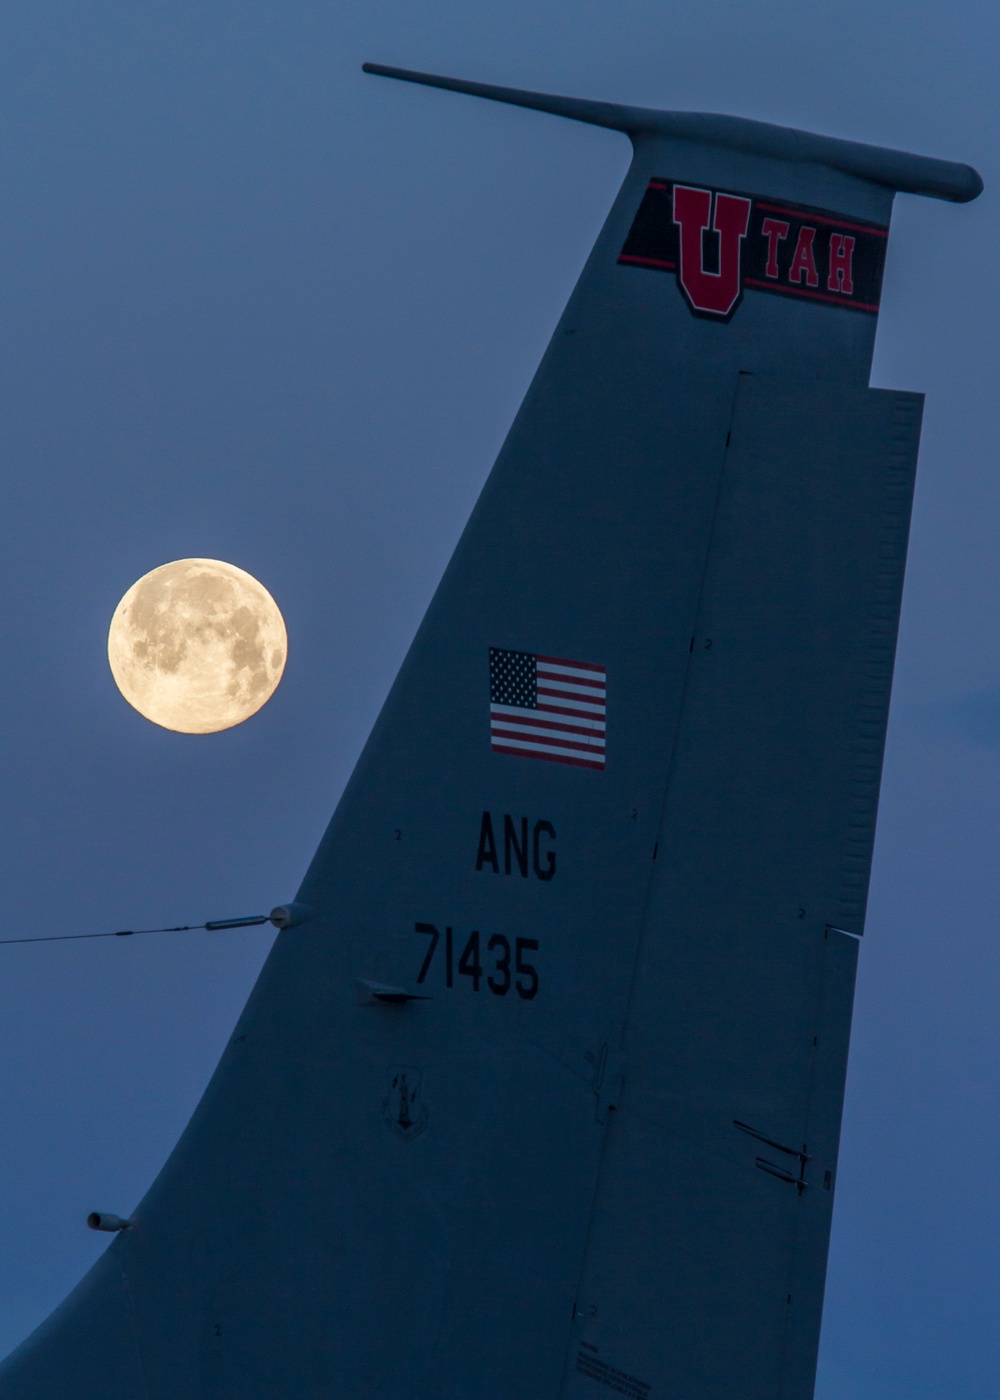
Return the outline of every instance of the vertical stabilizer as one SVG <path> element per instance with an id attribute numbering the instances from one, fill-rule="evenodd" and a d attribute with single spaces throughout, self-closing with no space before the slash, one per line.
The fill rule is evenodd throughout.
<path id="1" fill-rule="evenodd" d="M 378 1400 L 599 1400 L 610 1392 L 639 1399 L 806 1400 L 812 1393 L 858 941 L 862 935 L 919 432 L 921 397 L 867 387 L 894 190 L 965 200 L 982 186 L 969 168 L 722 117 L 648 112 L 376 69 L 617 128 L 633 139 L 633 164 L 296 900 L 313 915 L 281 934 L 202 1103 L 159 1179 L 87 1279 L 0 1371 L 4 1400 L 99 1400 L 356 1395 Z"/>

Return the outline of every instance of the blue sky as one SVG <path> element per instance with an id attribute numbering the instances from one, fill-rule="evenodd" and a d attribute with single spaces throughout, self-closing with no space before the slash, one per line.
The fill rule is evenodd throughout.
<path id="1" fill-rule="evenodd" d="M 5 672 L 0 788 L 5 937 L 183 923 L 264 910 L 292 896 L 627 167 L 625 138 L 546 117 L 362 76 L 365 59 L 550 91 L 663 107 L 728 112 L 974 163 L 988 184 L 979 202 L 963 208 L 898 197 L 872 382 L 928 394 L 869 922 L 862 956 L 818 1393 L 820 1400 L 975 1400 L 996 1395 L 1000 1209 L 998 1082 L 1000 726 L 1000 483 L 996 467 L 1000 10 L 972 0 L 691 4 L 514 0 L 490 10 L 444 1 L 355 5 L 14 0 L 0 14 L 0 571 Z M 267 933 L 251 931 L 0 949 L 0 1196 L 6 1207 L 0 1266 L 0 1350 L 14 1344 L 55 1305 L 105 1244 L 83 1226 L 89 1209 L 128 1212 L 145 1191 L 195 1104 L 269 946 Z M 291 659 L 277 696 L 255 719 L 229 733 L 192 739 L 153 728 L 119 699 L 104 657 L 107 622 L 124 589 L 157 563 L 197 554 L 225 558 L 261 578 L 287 617 Z"/>

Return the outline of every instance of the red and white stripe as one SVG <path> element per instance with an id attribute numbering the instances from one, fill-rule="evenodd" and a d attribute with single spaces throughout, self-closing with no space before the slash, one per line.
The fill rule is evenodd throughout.
<path id="1" fill-rule="evenodd" d="M 606 677 L 605 667 L 565 659 L 536 656 L 537 708 L 533 709 L 491 703 L 491 738 L 493 751 L 520 755 L 594 769 L 603 769 L 605 765 Z"/>

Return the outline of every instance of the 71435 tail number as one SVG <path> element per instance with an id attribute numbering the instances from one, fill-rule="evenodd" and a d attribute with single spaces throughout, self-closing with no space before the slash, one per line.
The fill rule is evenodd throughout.
<path id="1" fill-rule="evenodd" d="M 477 929 L 471 932 L 456 960 L 457 947 L 462 938 L 455 939 L 452 927 L 445 925 L 443 937 L 438 927 L 429 923 L 415 922 L 415 932 L 431 938 L 416 980 L 418 984 L 425 984 L 440 944 L 444 945 L 444 981 L 446 988 L 455 988 L 456 976 L 470 978 L 473 992 L 480 992 L 483 982 L 493 995 L 504 997 L 513 989 L 522 1000 L 533 1000 L 539 991 L 538 969 L 529 957 L 540 950 L 538 940 L 520 937 L 511 940 L 506 935 L 495 933 L 484 939 Z"/>

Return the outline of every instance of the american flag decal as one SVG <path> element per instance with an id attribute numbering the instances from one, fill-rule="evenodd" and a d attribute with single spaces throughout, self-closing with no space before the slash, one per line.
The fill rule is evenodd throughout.
<path id="1" fill-rule="evenodd" d="M 605 768 L 606 674 L 604 666 L 506 649 L 490 648 L 491 747 L 493 751 L 595 769 Z"/>

